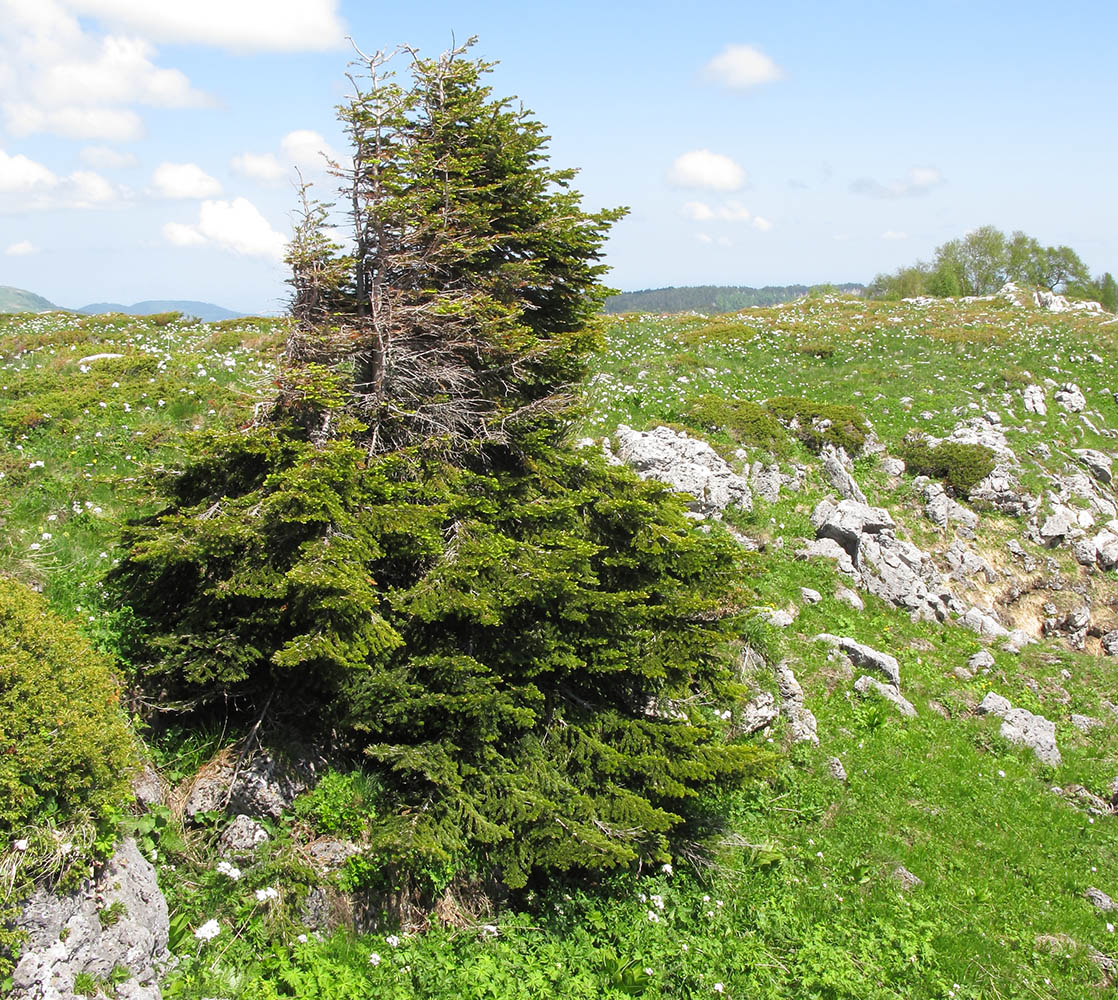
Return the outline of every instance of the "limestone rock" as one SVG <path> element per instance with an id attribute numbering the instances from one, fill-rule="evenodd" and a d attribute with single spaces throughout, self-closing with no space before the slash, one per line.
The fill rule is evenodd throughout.
<path id="1" fill-rule="evenodd" d="M 1024 401 L 1025 409 L 1029 412 L 1042 416 L 1046 415 L 1047 411 L 1047 407 L 1043 388 L 1035 384 L 1031 384 L 1024 389 Z"/>
<path id="2" fill-rule="evenodd" d="M 855 591 L 845 587 L 837 587 L 835 596 L 837 600 L 845 604 L 858 611 L 865 611 L 865 606 L 863 600 Z M 1115 639 L 1118 640 L 1118 635 Z"/>
<path id="3" fill-rule="evenodd" d="M 829 538 L 840 544 L 856 563 L 863 536 L 894 528 L 895 523 L 887 510 L 844 498 L 837 506 L 826 500 L 820 502 L 813 512 L 811 519 L 818 538 Z"/>
<path id="4" fill-rule="evenodd" d="M 638 476 L 663 483 L 673 490 L 692 494 L 691 509 L 700 516 L 717 516 L 728 506 L 733 505 L 749 512 L 753 507 L 753 497 L 747 481 L 733 472 L 730 466 L 705 442 L 662 426 L 648 432 L 638 432 L 622 424 L 616 431 L 615 448 L 617 456 L 634 469 Z"/>
<path id="5" fill-rule="evenodd" d="M 296 797 L 314 784 L 316 771 L 323 761 L 309 757 L 296 761 L 288 761 L 266 752 L 260 752 L 242 766 L 230 795 L 230 784 L 233 780 L 236 758 L 235 753 L 217 763 L 205 766 L 195 778 L 183 808 L 184 817 L 190 817 L 199 812 L 223 811 L 255 817 L 268 816 L 276 820 L 290 807 Z"/>
<path id="6" fill-rule="evenodd" d="M 755 493 L 767 502 L 774 503 L 779 500 L 782 481 L 782 476 L 778 465 L 774 464 L 766 466 L 759 462 L 754 462 L 751 467 L 750 476 L 750 483 Z"/>
<path id="7" fill-rule="evenodd" d="M 1057 403 L 1067 411 L 1077 413 L 1082 411 L 1086 406 L 1086 399 L 1080 388 L 1075 383 L 1065 383 L 1054 394 Z"/>
<path id="8" fill-rule="evenodd" d="M 777 719 L 779 712 L 773 695 L 767 692 L 762 692 L 753 698 L 745 707 L 741 714 L 740 721 L 740 730 L 747 735 L 752 734 L 770 725 Z"/>
<path id="9" fill-rule="evenodd" d="M 814 605 L 822 602 L 822 595 L 817 591 L 813 589 L 801 586 L 800 591 L 801 597 L 806 603 Z"/>
<path id="10" fill-rule="evenodd" d="M 948 496 L 942 484 L 927 479 L 922 485 L 925 504 L 924 508 L 925 514 L 939 529 L 946 530 L 949 524 L 954 524 L 959 534 L 967 538 L 973 538 L 978 524 L 978 515 Z"/>
<path id="11" fill-rule="evenodd" d="M 980 671 L 987 672 L 995 666 L 995 660 L 992 654 L 985 650 L 980 650 L 972 655 L 968 660 L 968 667 L 972 670 L 976 672 Z"/>
<path id="12" fill-rule="evenodd" d="M 786 661 L 782 661 L 777 667 L 777 679 L 781 702 L 781 711 L 788 720 L 793 741 L 818 744 L 817 721 L 814 716 L 804 703 L 803 690 Z"/>
<path id="13" fill-rule="evenodd" d="M 900 682 L 899 663 L 893 656 L 876 650 L 849 637 L 840 637 L 825 632 L 815 636 L 813 641 L 823 643 L 842 650 L 856 666 L 876 671 L 884 677 L 895 688 L 899 688 Z"/>
<path id="14" fill-rule="evenodd" d="M 1104 912 L 1109 912 L 1118 910 L 1118 904 L 1106 893 L 1095 887 L 1089 887 L 1084 894 L 1085 898 L 1090 902 L 1098 909 Z"/>
<path id="15" fill-rule="evenodd" d="M 1113 477 L 1112 469 L 1113 460 L 1110 456 L 1096 450 L 1088 449 L 1074 449 L 1074 453 L 1087 468 L 1093 477 L 1102 484 L 1111 484 Z"/>
<path id="16" fill-rule="evenodd" d="M 913 705 L 904 698 L 894 686 L 883 683 L 868 675 L 863 675 L 854 683 L 854 690 L 860 694 L 866 695 L 872 692 L 877 694 L 895 707 L 901 715 L 912 718 L 916 717 L 917 713 Z"/>
<path id="17" fill-rule="evenodd" d="M 976 581 L 988 584 L 993 583 L 998 579 L 998 575 L 988 562 L 957 539 L 944 554 L 952 578 L 961 581 Z"/>
<path id="18" fill-rule="evenodd" d="M 995 612 L 991 609 L 983 609 L 972 606 L 962 616 L 958 623 L 984 637 L 996 639 L 1009 637 L 1010 632 L 997 618 Z"/>
<path id="19" fill-rule="evenodd" d="M 132 976 L 118 989 L 118 995 L 140 1000 L 159 1000 L 158 971 L 169 958 L 168 945 L 169 926 L 167 904 L 158 886 L 154 868 L 140 853 L 133 839 L 122 842 L 95 882 L 86 882 L 77 892 L 61 897 L 39 890 L 28 899 L 15 923 L 28 936 L 13 974 L 13 1000 L 67 1000 L 75 996 L 74 979 L 80 972 L 105 980 L 118 965 L 129 970 Z M 102 925 L 101 912 L 110 911 L 116 916 Z"/>
<path id="20" fill-rule="evenodd" d="M 978 504 L 1016 517 L 1029 516 L 1039 507 L 1039 499 L 1021 491 L 1016 474 L 1009 463 L 1003 461 L 996 465 L 994 469 L 970 491 L 970 500 L 972 504 Z"/>
<path id="21" fill-rule="evenodd" d="M 1073 713 L 1070 717 L 1070 721 L 1072 725 L 1084 733 L 1088 733 L 1093 729 L 1102 727 L 1105 724 L 1099 719 L 1094 717 Z"/>
<path id="22" fill-rule="evenodd" d="M 1096 560 L 1099 567 L 1104 570 L 1110 570 L 1118 568 L 1118 535 L 1108 527 L 1100 532 L 1091 540 L 1096 553 Z"/>
<path id="23" fill-rule="evenodd" d="M 922 880 L 902 865 L 897 865 L 892 874 L 894 879 L 899 883 L 902 890 L 909 890 L 920 887 L 924 884 Z"/>
<path id="24" fill-rule="evenodd" d="M 1058 766 L 1062 760 L 1055 739 L 1055 724 L 1049 720 L 1020 708 L 1013 708 L 1008 700 L 990 691 L 976 709 L 977 714 L 992 714 L 1002 718 L 1001 735 L 1007 740 L 1031 748 L 1039 760 L 1053 766 Z"/>
<path id="25" fill-rule="evenodd" d="M 898 458 L 892 457 L 882 458 L 881 465 L 883 470 L 889 475 L 895 478 L 903 475 L 906 469 L 906 465 L 904 461 Z"/>
<path id="26" fill-rule="evenodd" d="M 828 480 L 845 500 L 851 500 L 863 505 L 868 505 L 868 501 L 849 470 L 850 461 L 842 447 L 837 448 L 827 443 L 822 450 L 823 469 Z"/>
<path id="27" fill-rule="evenodd" d="M 841 760 L 837 757 L 831 756 L 827 762 L 828 770 L 831 776 L 836 780 L 842 782 L 846 782 L 847 776 L 844 766 Z"/>
<path id="28" fill-rule="evenodd" d="M 259 845 L 268 840 L 268 834 L 264 827 L 247 815 L 239 814 L 233 820 L 222 832 L 219 839 L 220 843 L 225 850 L 236 857 L 246 857 L 251 855 Z"/>
<path id="29" fill-rule="evenodd" d="M 1099 641 L 1103 652 L 1107 655 L 1114 656 L 1118 656 L 1118 630 L 1114 630 L 1104 634 Z"/>

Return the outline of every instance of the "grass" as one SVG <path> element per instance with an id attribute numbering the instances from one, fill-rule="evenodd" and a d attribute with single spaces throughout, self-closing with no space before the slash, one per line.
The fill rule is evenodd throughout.
<path id="1" fill-rule="evenodd" d="M 1050 789 L 1081 785 L 1101 795 L 1118 772 L 1118 722 L 1102 703 L 1118 691 L 1116 661 L 1046 640 L 1015 656 L 993 647 L 993 670 L 962 680 L 956 672 L 983 643 L 963 629 L 917 621 L 871 597 L 858 613 L 833 597 L 844 580 L 829 562 L 792 557 L 827 486 L 808 447 L 766 419 L 758 405 L 780 396 L 857 409 L 894 455 L 912 430 L 942 437 L 965 417 L 995 411 L 1022 464 L 1022 484 L 1040 493 L 1072 466 L 1071 448 L 1115 449 L 1102 429 L 1118 427 L 1118 324 L 985 302 L 911 304 L 816 298 L 720 318 L 625 316 L 608 321 L 605 345 L 587 378 L 579 435 L 608 436 L 620 422 L 639 427 L 670 423 L 709 438 L 725 455 L 809 466 L 805 489 L 727 520 L 764 543 L 749 559 L 753 603 L 798 610 L 790 629 L 758 626 L 773 658 L 788 657 L 819 722 L 820 747 L 787 745 L 783 723 L 756 738 L 784 751 L 775 774 L 709 804 L 729 822 L 713 855 L 676 859 L 673 872 L 620 873 L 599 883 L 539 888 L 499 914 L 475 913 L 390 944 L 384 922 L 369 935 L 300 936 L 303 899 L 312 880 L 299 846 L 317 822 L 357 831 L 349 786 L 342 777 L 283 825 L 238 882 L 217 873 L 213 830 L 187 831 L 183 850 L 161 849 L 161 880 L 171 899 L 179 964 L 164 987 L 165 997 L 686 997 L 959 1000 L 1103 997 L 1103 977 L 1087 950 L 1118 954 L 1118 937 L 1082 894 L 1091 885 L 1118 896 L 1118 818 L 1092 816 Z M 152 508 L 152 475 L 175 466 L 191 428 L 237 425 L 268 390 L 284 330 L 275 320 L 193 325 L 181 319 L 54 316 L 0 317 L 0 473 L 0 570 L 43 587 L 60 610 L 81 618 L 112 649 L 126 648 L 127 616 L 98 604 L 98 580 L 111 562 L 121 520 Z M 1017 567 L 1004 544 L 1017 539 L 1038 562 L 1033 584 L 1056 573 L 1089 589 L 1097 621 L 1115 619 L 1116 574 L 1086 574 L 1065 549 L 1043 550 L 1027 541 L 1020 521 L 984 512 L 974 544 L 997 567 Z M 851 637 L 896 656 L 915 720 L 854 694 L 846 659 L 811 638 L 824 631 Z M 1063 762 L 1053 770 L 1002 738 L 998 721 L 972 711 L 990 689 L 1055 721 Z M 922 548 L 944 550 L 951 540 L 925 519 L 910 476 L 893 479 L 873 456 L 857 460 L 854 476 Z M 187 777 L 227 734 L 171 732 L 153 750 L 175 780 Z M 1057 407 L 1048 386 L 1048 415 L 1026 413 L 1020 390 L 1045 381 L 1078 383 L 1088 397 L 1087 422 Z M 1003 612 L 1032 622 L 1043 599 L 1069 605 L 1080 595 L 1066 590 L 1026 592 Z M 1073 711 L 1106 719 L 1108 724 L 1085 735 L 1067 721 Z M 213 918 L 222 930 L 208 942 L 192 933 Z M 923 882 L 906 890 L 894 874 L 900 865 Z M 96 352 L 126 356 L 83 366 L 78 360 Z M 767 669 L 750 679 L 755 689 L 775 687 Z M 831 756 L 844 762 L 845 784 L 830 775 Z M 800 599 L 801 586 L 824 595 L 816 606 Z M 280 896 L 261 901 L 255 893 L 272 885 Z M 977 603 L 982 588 L 956 588 Z"/>

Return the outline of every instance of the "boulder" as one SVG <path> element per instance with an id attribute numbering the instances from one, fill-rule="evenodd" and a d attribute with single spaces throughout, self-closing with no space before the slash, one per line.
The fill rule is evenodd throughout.
<path id="1" fill-rule="evenodd" d="M 699 516 L 717 516 L 728 506 L 736 506 L 750 512 L 753 507 L 752 493 L 746 480 L 734 473 L 730 466 L 705 442 L 662 426 L 647 432 L 639 432 L 621 424 L 615 435 L 615 454 L 633 469 L 639 477 L 663 483 L 675 491 L 689 494 L 694 498 L 690 507 Z"/>
<path id="2" fill-rule="evenodd" d="M 298 796 L 314 785 L 318 768 L 324 763 L 320 758 L 308 756 L 298 760 L 289 760 L 262 750 L 253 758 L 243 763 L 230 792 L 230 784 L 233 780 L 237 756 L 235 752 L 223 754 L 202 768 L 192 781 L 183 809 L 184 816 L 188 818 L 200 812 L 229 812 L 254 817 L 267 816 L 278 820 Z"/>
<path id="3" fill-rule="evenodd" d="M 1101 648 L 1104 654 L 1112 656 L 1118 656 L 1118 630 L 1112 630 L 1102 635 L 1100 641 Z"/>
<path id="4" fill-rule="evenodd" d="M 1067 411 L 1077 413 L 1083 411 L 1086 405 L 1086 399 L 1080 388 L 1075 383 L 1066 383 L 1056 390 L 1054 396 L 1058 404 Z"/>
<path id="5" fill-rule="evenodd" d="M 1030 516 L 1039 507 L 1039 499 L 1021 491 L 1016 474 L 1009 463 L 1003 461 L 996 465 L 994 469 L 970 491 L 969 499 L 971 503 L 981 505 L 1015 517 Z"/>
<path id="6" fill-rule="evenodd" d="M 840 544 L 856 564 L 863 536 L 895 528 L 895 523 L 887 510 L 844 498 L 837 506 L 826 500 L 821 501 L 814 510 L 811 519 L 818 538 L 829 538 Z"/>
<path id="7" fill-rule="evenodd" d="M 894 706 L 902 716 L 913 718 L 918 714 L 913 705 L 904 698 L 894 686 L 883 683 L 868 675 L 863 675 L 854 683 L 854 690 L 863 696 L 873 693 L 879 696 Z"/>
<path id="8" fill-rule="evenodd" d="M 1070 717 L 1071 724 L 1082 732 L 1087 733 L 1094 729 L 1102 727 L 1105 724 L 1099 719 L 1094 717 L 1073 713 Z"/>
<path id="9" fill-rule="evenodd" d="M 751 467 L 750 476 L 750 483 L 755 494 L 769 503 L 774 503 L 779 500 L 782 481 L 782 476 L 778 465 L 772 464 L 766 466 L 759 462 L 754 462 Z"/>
<path id="10" fill-rule="evenodd" d="M 976 709 L 976 713 L 996 715 L 1002 719 L 1001 735 L 1011 742 L 1031 748 L 1038 759 L 1052 766 L 1058 766 L 1061 762 L 1061 756 L 1055 741 L 1055 724 L 1042 716 L 1036 715 L 1020 708 L 1013 708 L 1009 700 L 990 691 Z"/>
<path id="11" fill-rule="evenodd" d="M 233 856 L 240 858 L 251 856 L 259 845 L 268 840 L 268 834 L 264 827 L 249 816 L 240 813 L 233 820 L 221 833 L 219 840 L 222 847 Z"/>
<path id="12" fill-rule="evenodd" d="M 79 973 L 106 980 L 119 967 L 132 975 L 118 987 L 118 996 L 139 1000 L 160 1000 L 158 977 L 161 966 L 171 958 L 168 949 L 169 922 L 167 904 L 158 886 L 154 867 L 140 854 L 134 839 L 123 840 L 95 881 L 87 881 L 75 892 L 61 897 L 39 889 L 25 902 L 14 926 L 28 934 L 12 977 L 12 1000 L 68 1000 L 76 995 L 73 982 Z"/>
<path id="13" fill-rule="evenodd" d="M 1110 456 L 1096 450 L 1088 449 L 1074 449 L 1074 453 L 1097 481 L 1105 485 L 1112 482 L 1113 475 L 1112 470 L 1113 460 Z"/>
<path id="14" fill-rule="evenodd" d="M 777 719 L 779 712 L 774 696 L 766 691 L 754 697 L 745 707 L 741 713 L 739 724 L 740 730 L 746 735 L 754 733 L 770 725 Z"/>
<path id="15" fill-rule="evenodd" d="M 925 515 L 941 530 L 946 530 L 950 523 L 954 523 L 959 534 L 966 538 L 973 538 L 978 524 L 978 515 L 948 496 L 942 484 L 928 480 L 922 484 L 925 503 L 924 508 Z"/>
<path id="16" fill-rule="evenodd" d="M 856 592 L 848 588 L 839 586 L 836 590 L 835 596 L 838 601 L 845 604 L 858 611 L 865 611 L 865 606 L 863 600 Z"/>
<path id="17" fill-rule="evenodd" d="M 899 688 L 900 680 L 899 663 L 893 656 L 876 650 L 849 637 L 840 637 L 825 632 L 815 636 L 813 641 L 822 642 L 841 650 L 847 655 L 855 666 L 875 671 L 880 674 L 895 688 Z"/>
<path id="18" fill-rule="evenodd" d="M 1023 394 L 1024 398 L 1024 403 L 1026 411 L 1042 416 L 1046 416 L 1047 410 L 1044 388 L 1034 384 L 1025 387 Z"/>
<path id="19" fill-rule="evenodd" d="M 823 469 L 828 480 L 844 500 L 851 500 L 866 506 L 869 502 L 849 471 L 850 461 L 844 449 L 840 447 L 836 449 L 832 444 L 825 444 L 822 451 Z"/>
<path id="20" fill-rule="evenodd" d="M 844 766 L 841 760 L 837 757 L 832 756 L 827 760 L 828 772 L 835 780 L 842 782 L 846 782 L 847 776 Z"/>
<path id="21" fill-rule="evenodd" d="M 998 573 L 980 556 L 957 539 L 944 554 L 952 579 L 963 581 L 971 581 L 989 584 L 998 580 Z"/>
<path id="22" fill-rule="evenodd" d="M 814 605 L 822 602 L 822 595 L 817 591 L 813 589 L 801 586 L 800 590 L 801 598 L 808 604 Z"/>
<path id="23" fill-rule="evenodd" d="M 1090 902 L 1098 909 L 1104 912 L 1118 911 L 1118 904 L 1106 893 L 1095 887 L 1089 887 L 1084 893 L 1085 898 Z"/>

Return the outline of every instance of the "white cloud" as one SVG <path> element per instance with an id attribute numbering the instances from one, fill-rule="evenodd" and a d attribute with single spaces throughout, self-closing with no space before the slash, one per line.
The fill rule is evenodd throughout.
<path id="1" fill-rule="evenodd" d="M 699 242 L 705 244 L 713 244 L 713 237 L 705 233 L 695 233 L 695 239 Z"/>
<path id="2" fill-rule="evenodd" d="M 730 44 L 705 65 L 704 74 L 708 80 L 732 89 L 743 90 L 784 79 L 784 72 L 771 58 L 759 49 L 750 45 Z"/>
<path id="3" fill-rule="evenodd" d="M 176 43 L 199 43 L 240 49 L 286 51 L 319 51 L 344 47 L 347 28 L 338 13 L 338 0 L 195 0 L 189 3 L 172 0 L 62 0 L 66 6 L 79 14 L 91 15 L 156 41 Z"/>
<path id="4" fill-rule="evenodd" d="M 56 175 L 44 165 L 30 159 L 21 153 L 11 157 L 0 149 L 0 193 L 22 193 L 53 188 L 58 182 Z"/>
<path id="5" fill-rule="evenodd" d="M 721 205 L 713 206 L 701 201 L 691 201 L 684 203 L 683 212 L 686 217 L 695 221 L 720 221 L 748 223 L 752 217 L 747 208 L 739 202 L 731 200 Z"/>
<path id="6" fill-rule="evenodd" d="M 288 175 L 288 171 L 272 153 L 260 154 L 247 152 L 233 157 L 230 164 L 232 170 L 242 176 L 252 179 L 271 183 L 281 180 Z"/>
<path id="7" fill-rule="evenodd" d="M 119 200 L 127 195 L 127 189 L 115 186 L 95 172 L 84 170 L 75 171 L 62 178 L 43 165 L 21 154 L 10 156 L 0 149 L 0 213 L 7 214 L 64 208 L 82 208 L 103 207 Z"/>
<path id="8" fill-rule="evenodd" d="M 703 149 L 688 152 L 678 157 L 673 163 L 668 173 L 669 182 L 678 187 L 707 189 L 725 192 L 739 190 L 747 182 L 747 175 L 744 169 L 727 156 Z"/>
<path id="9" fill-rule="evenodd" d="M 855 193 L 877 198 L 891 199 L 923 195 L 944 181 L 939 170 L 933 167 L 911 167 L 904 179 L 898 179 L 884 184 L 871 178 L 860 178 L 851 183 L 850 190 Z"/>
<path id="10" fill-rule="evenodd" d="M 323 170 L 326 166 L 326 159 L 341 163 L 343 158 L 329 145 L 320 133 L 309 130 L 296 130 L 285 135 L 281 142 L 281 148 L 284 155 L 295 166 L 309 170 Z"/>
<path id="11" fill-rule="evenodd" d="M 281 260 L 288 240 L 274 229 L 253 203 L 240 196 L 231 202 L 207 200 L 201 204 L 198 223 L 189 225 L 173 222 L 164 225 L 162 231 L 166 241 L 178 246 L 196 246 L 212 244 L 228 251 L 249 256 L 258 256 Z"/>
<path id="12" fill-rule="evenodd" d="M 752 223 L 753 227 L 762 232 L 768 232 L 772 230 L 773 226 L 772 222 L 762 217 L 758 216 L 753 219 Z"/>
<path id="13" fill-rule="evenodd" d="M 143 132 L 141 120 L 131 105 L 177 108 L 199 106 L 209 102 L 180 70 L 156 66 L 152 42 L 138 35 L 108 34 L 80 21 L 65 0 L 0 0 L 0 47 L 4 52 L 4 63 L 0 70 L 0 107 L 9 132 L 20 137 L 44 131 L 68 138 L 116 141 L 138 138 Z M 162 8 L 169 5 L 162 3 L 148 5 Z"/>
<path id="14" fill-rule="evenodd" d="M 907 232 L 888 230 L 881 234 L 881 239 L 893 241 L 898 240 L 904 240 L 908 238 Z"/>
<path id="15" fill-rule="evenodd" d="M 164 162 L 157 167 L 152 176 L 153 191 L 157 196 L 174 199 L 201 199 L 213 197 L 221 193 L 221 184 L 214 178 L 207 174 L 195 163 L 177 163 Z"/>
<path id="16" fill-rule="evenodd" d="M 39 252 L 39 248 L 31 242 L 27 240 L 23 240 L 9 245 L 4 252 L 6 256 L 27 256 L 35 254 Z"/>
<path id="17" fill-rule="evenodd" d="M 103 169 L 116 169 L 136 166 L 139 162 L 134 154 L 124 152 L 105 146 L 87 146 L 81 150 L 80 155 L 83 161 L 91 166 Z"/>

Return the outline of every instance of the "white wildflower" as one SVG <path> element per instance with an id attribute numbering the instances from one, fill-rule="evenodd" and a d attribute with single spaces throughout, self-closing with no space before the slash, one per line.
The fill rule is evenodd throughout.
<path id="1" fill-rule="evenodd" d="M 279 898 L 279 892 L 273 887 L 268 887 L 255 890 L 255 896 L 258 902 L 262 902 Z"/>
<path id="2" fill-rule="evenodd" d="M 401 943 L 400 939 L 396 934 L 386 936 L 386 942 L 390 947 L 395 948 L 399 947 L 400 943 Z"/>
<path id="3" fill-rule="evenodd" d="M 209 941 L 216 937 L 221 932 L 221 927 L 216 919 L 211 919 L 196 929 L 194 933 L 195 938 L 201 941 Z"/>
<path id="4" fill-rule="evenodd" d="M 375 952 L 370 954 L 369 959 L 370 964 L 375 967 L 381 963 L 382 959 L 381 955 Z"/>
<path id="5" fill-rule="evenodd" d="M 216 872 L 226 876 L 235 882 L 243 876 L 241 870 L 227 861 L 223 860 L 218 862 L 215 868 Z"/>

